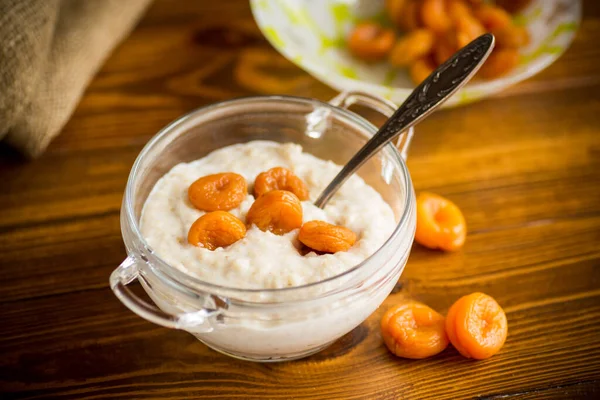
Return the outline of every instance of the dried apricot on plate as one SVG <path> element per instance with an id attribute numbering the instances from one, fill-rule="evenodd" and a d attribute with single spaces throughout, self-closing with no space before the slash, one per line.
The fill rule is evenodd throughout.
<path id="1" fill-rule="evenodd" d="M 417 60 L 410 66 L 409 73 L 415 85 L 417 85 L 424 81 L 435 69 L 433 62 L 429 57 L 425 57 Z"/>
<path id="2" fill-rule="evenodd" d="M 504 29 L 512 24 L 512 20 L 510 14 L 500 7 L 489 4 L 485 4 L 475 9 L 474 13 L 476 18 L 482 23 L 486 30 L 494 32 Z"/>
<path id="3" fill-rule="evenodd" d="M 491 297 L 482 293 L 474 293 L 463 297 L 453 304 L 448 313 L 446 321 L 446 330 L 453 345 L 464 357 L 479 359 L 486 359 L 497 353 L 505 343 L 508 329 L 506 315 L 498 303 Z"/>
<path id="4" fill-rule="evenodd" d="M 445 321 L 444 317 L 429 307 L 420 303 L 410 302 L 396 305 L 386 311 L 381 321 L 381 330 L 384 341 L 389 350 L 394 354 L 401 357 L 413 359 L 420 359 L 436 355 L 445 349 L 449 342 L 445 328 Z"/>
<path id="5" fill-rule="evenodd" d="M 375 61 L 385 58 L 394 45 L 396 38 L 393 30 L 384 28 L 375 23 L 366 22 L 357 25 L 351 33 L 348 39 L 348 47 L 351 53 L 361 59 L 368 61 Z"/>
<path id="6" fill-rule="evenodd" d="M 465 18 L 469 18 L 473 16 L 471 8 L 462 0 L 449 0 L 447 4 L 448 13 L 451 20 L 455 25 L 459 20 Z"/>
<path id="7" fill-rule="evenodd" d="M 454 33 L 449 33 L 439 37 L 436 41 L 434 48 L 433 56 L 437 64 L 441 64 L 448 60 L 458 49 L 457 45 L 456 36 Z"/>
<path id="8" fill-rule="evenodd" d="M 251 225 L 253 224 L 263 231 L 270 231 L 275 234 L 280 235 L 301 227 L 303 215 L 302 206 L 297 196 L 290 192 L 281 190 L 275 190 L 266 193 L 258 198 L 252 205 L 249 210 L 246 217 L 247 223 Z"/>
<path id="9" fill-rule="evenodd" d="M 246 228 L 243 222 L 231 214 L 225 211 L 214 211 L 205 214 L 196 220 L 192 225 L 188 233 L 188 242 L 193 245 L 206 248 L 209 250 L 213 250 L 219 247 L 225 247 L 234 243 L 243 238 L 246 233 Z"/>
<path id="10" fill-rule="evenodd" d="M 453 26 L 446 7 L 446 0 L 423 0 L 421 8 L 421 20 L 423 21 L 423 25 L 428 28 L 437 33 L 444 33 Z"/>
<path id="11" fill-rule="evenodd" d="M 462 213 L 458 207 L 449 200 L 443 197 L 432 193 L 422 192 L 417 198 L 417 225 L 415 235 L 415 240 L 422 245 L 429 248 L 450 251 L 456 250 L 464 245 L 466 234 L 466 223 Z"/>
<path id="12" fill-rule="evenodd" d="M 496 4 L 511 13 L 515 13 L 521 11 L 528 6 L 533 1 L 531 0 L 496 0 Z"/>
<path id="13" fill-rule="evenodd" d="M 485 29 L 478 20 L 473 17 L 466 17 L 462 18 L 456 22 L 456 34 L 458 47 L 459 49 L 467 45 L 472 41 L 481 35 L 485 33 Z"/>
<path id="14" fill-rule="evenodd" d="M 401 19 L 400 19 L 404 12 L 404 9 L 406 5 L 408 0 L 386 0 L 384 6 L 388 16 L 398 27 L 401 23 Z"/>
<path id="15" fill-rule="evenodd" d="M 217 173 L 219 174 L 208 175 L 200 178 L 190 185 L 188 192 L 188 197 L 193 206 L 204 211 L 230 210 L 240 205 L 247 195 L 247 183 L 243 176 L 235 173 Z"/>
<path id="16" fill-rule="evenodd" d="M 401 13 L 397 17 L 398 22 L 399 26 L 402 30 L 407 32 L 416 29 L 422 25 L 420 14 L 421 0 L 406 0 L 406 3 L 403 8 Z"/>
<path id="17" fill-rule="evenodd" d="M 519 59 L 519 55 L 516 49 L 498 49 L 492 52 L 477 74 L 486 79 L 496 78 L 510 72 L 513 68 L 517 66 Z"/>
<path id="18" fill-rule="evenodd" d="M 293 193 L 301 200 L 307 200 L 309 196 L 309 193 L 307 188 L 303 181 L 290 170 L 282 167 L 276 167 L 261 173 L 256 177 L 254 185 L 254 194 L 257 198 L 266 193 L 275 190 L 285 190 Z"/>
<path id="19" fill-rule="evenodd" d="M 426 29 L 417 29 L 401 37 L 396 43 L 390 53 L 389 58 L 390 63 L 395 66 L 406 66 L 412 63 L 418 59 L 430 53 L 433 47 L 435 39 L 434 33 Z"/>
<path id="20" fill-rule="evenodd" d="M 510 25 L 502 29 L 493 32 L 496 37 L 496 43 L 499 48 L 514 49 L 522 47 L 528 44 L 530 39 L 528 31 L 525 27 L 519 26 Z"/>
<path id="21" fill-rule="evenodd" d="M 347 228 L 327 223 L 328 222 L 314 220 L 304 223 L 301 228 L 298 237 L 299 241 L 310 248 L 321 252 L 334 253 L 341 251 L 346 251 L 352 247 L 356 241 L 356 234 Z"/>

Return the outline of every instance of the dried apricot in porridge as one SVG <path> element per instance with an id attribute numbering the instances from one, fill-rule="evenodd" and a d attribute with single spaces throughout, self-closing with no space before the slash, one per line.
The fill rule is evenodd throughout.
<path id="1" fill-rule="evenodd" d="M 226 247 L 236 242 L 244 237 L 246 233 L 246 228 L 243 222 L 228 212 L 222 211 L 214 211 L 205 214 L 196 220 L 192 225 L 188 233 L 188 242 L 193 245 L 203 247 L 209 250 L 213 250 L 220 247 Z"/>
<path id="2" fill-rule="evenodd" d="M 281 235 L 290 231 L 301 227 L 303 214 L 302 211 L 302 206 L 297 196 L 290 192 L 281 190 L 277 190 L 268 192 L 257 199 L 250 208 L 247 215 L 247 223 L 251 225 L 255 225 L 263 231 L 270 231 L 278 235 Z"/>
<path id="3" fill-rule="evenodd" d="M 445 329 L 445 320 L 443 316 L 424 304 L 413 302 L 405 302 L 394 306 L 387 310 L 381 321 L 381 331 L 385 344 L 392 353 L 401 357 L 413 359 L 422 359 L 438 354 L 448 346 L 449 341 Z"/>
<path id="4" fill-rule="evenodd" d="M 246 193 L 243 201 L 236 207 L 227 211 L 246 225 L 246 235 L 234 244 L 211 251 L 206 248 L 189 244 L 187 238 L 190 228 L 205 212 L 194 206 L 188 199 L 188 187 L 200 177 L 227 171 L 243 176 L 250 186 L 261 173 L 276 167 L 289 168 L 305 184 L 309 192 L 320 193 L 340 170 L 340 166 L 303 151 L 300 145 L 289 143 L 284 144 L 268 141 L 253 141 L 221 148 L 197 160 L 176 165 L 158 180 L 145 202 L 140 221 L 141 233 L 152 250 L 168 264 L 188 275 L 213 284 L 246 289 L 272 289 L 303 285 L 324 280 L 343 273 L 363 261 L 379 249 L 391 235 L 398 222 L 394 213 L 378 192 L 357 175 L 353 175 L 335 195 L 325 209 L 318 208 L 311 201 L 294 201 L 292 230 L 282 235 L 276 235 L 248 222 L 249 210 L 257 200 L 252 193 Z M 349 250 L 332 254 L 308 256 L 298 250 L 298 230 L 305 221 L 318 220 L 349 228 L 360 238 Z"/>
<path id="5" fill-rule="evenodd" d="M 188 196 L 191 203 L 200 210 L 207 211 L 230 210 L 238 206 L 246 198 L 247 192 L 247 183 L 243 176 L 235 173 L 219 173 L 202 177 L 195 181 L 188 189 Z"/>
<path id="6" fill-rule="evenodd" d="M 508 331 L 506 315 L 498 303 L 491 297 L 482 293 L 474 293 L 463 297 L 456 301 L 449 310 L 446 320 L 446 330 L 450 340 L 455 348 L 465 357 L 479 359 L 486 359 L 497 353 L 505 343 Z"/>
<path id="7" fill-rule="evenodd" d="M 419 244 L 432 249 L 440 249 L 446 251 L 453 251 L 458 249 L 463 246 L 466 236 L 466 223 L 463 214 L 457 206 L 449 200 L 441 196 L 432 193 L 422 192 L 417 198 L 417 226 L 415 234 L 415 239 Z"/>
<path id="8" fill-rule="evenodd" d="M 356 241 L 356 234 L 349 229 L 344 227 L 335 225 L 322 221 L 310 221 L 302 225 L 298 237 L 299 241 L 310 248 L 319 251 L 329 253 L 334 253 L 342 251 L 346 251 L 352 247 Z"/>
<path id="9" fill-rule="evenodd" d="M 282 167 L 274 167 L 265 172 L 260 173 L 256 178 L 254 184 L 254 194 L 257 198 L 268 192 L 275 190 L 285 190 L 294 193 L 300 201 L 308 200 L 309 194 L 308 190 L 304 182 L 289 169 Z"/>

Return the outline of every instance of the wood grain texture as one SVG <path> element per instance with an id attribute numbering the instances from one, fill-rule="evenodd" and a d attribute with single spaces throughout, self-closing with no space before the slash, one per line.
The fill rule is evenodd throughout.
<path id="1" fill-rule="evenodd" d="M 189 334 L 157 327 L 130 313 L 108 289 L 108 274 L 126 257 L 119 230 L 119 209 L 129 169 L 144 143 L 167 123 L 193 108 L 238 96 L 257 94 L 292 94 L 328 100 L 336 93 L 290 63 L 269 46 L 254 24 L 247 1 L 157 0 L 132 35 L 116 50 L 90 86 L 71 121 L 42 158 L 26 164 L 5 147 L 0 147 L 0 392 L 0 398 L 102 399 L 106 398 L 239 399 L 462 399 L 565 399 L 600 397 L 600 74 L 600 5 L 592 0 L 584 2 L 584 22 L 570 50 L 546 71 L 490 99 L 461 108 L 441 111 L 419 125 L 408 163 L 417 190 L 430 190 L 452 198 L 463 209 L 470 231 L 465 249 L 452 255 L 432 252 L 415 245 L 397 289 L 367 321 L 326 350 L 304 360 L 278 364 L 254 364 L 231 359 L 206 348 Z M 502 352 L 487 361 L 465 360 L 452 348 L 429 360 L 413 361 L 394 358 L 382 344 L 377 322 L 387 307 L 405 296 L 423 301 L 444 313 L 456 298 L 474 291 L 483 291 L 495 297 L 507 312 L 510 332 Z"/>

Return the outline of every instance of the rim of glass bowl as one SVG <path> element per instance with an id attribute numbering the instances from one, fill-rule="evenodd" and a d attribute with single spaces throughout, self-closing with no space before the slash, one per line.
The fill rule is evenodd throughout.
<path id="1" fill-rule="evenodd" d="M 213 111 L 217 109 L 254 101 L 281 101 L 301 103 L 318 107 L 326 107 L 342 114 L 363 128 L 367 132 L 375 133 L 377 129 L 374 125 L 359 115 L 346 109 L 319 100 L 295 96 L 273 95 L 275 96 L 247 96 L 219 102 L 194 109 L 168 124 L 149 140 L 137 157 L 133 165 L 127 181 L 124 201 L 126 217 L 133 233 L 147 253 L 148 261 L 152 258 L 152 262 L 147 263 L 153 270 L 156 265 L 159 272 L 164 272 L 179 284 L 190 282 L 194 285 L 214 290 L 240 294 L 273 293 L 289 293 L 302 290 L 332 282 L 350 274 L 364 267 L 374 256 L 393 243 L 400 235 L 406 226 L 411 208 L 410 206 L 414 200 L 410 176 L 405 162 L 397 148 L 391 142 L 381 149 L 389 154 L 387 155 L 400 166 L 400 172 L 404 180 L 406 188 L 404 198 L 405 207 L 399 220 L 393 232 L 376 251 L 360 263 L 341 273 L 320 281 L 292 287 L 259 289 L 224 286 L 208 282 L 187 274 L 172 266 L 154 252 L 141 233 L 133 208 L 134 183 L 138 175 L 141 164 L 152 147 L 175 129 L 197 115 Z M 318 296 L 329 295 L 333 291 L 325 291 Z"/>

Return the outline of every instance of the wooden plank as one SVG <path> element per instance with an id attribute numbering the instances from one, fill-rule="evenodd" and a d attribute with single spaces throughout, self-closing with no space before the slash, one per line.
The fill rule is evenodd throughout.
<path id="1" fill-rule="evenodd" d="M 231 359 L 208 349 L 188 333 L 160 328 L 130 313 L 108 289 L 108 275 L 126 257 L 119 230 L 119 211 L 126 180 L 133 161 L 147 140 L 167 123 L 193 108 L 237 96 L 276 93 L 330 99 L 335 93 L 274 51 L 255 26 L 246 0 L 221 2 L 157 0 L 131 36 L 114 52 L 90 86 L 64 131 L 39 160 L 27 164 L 0 145 L 0 355 L 0 392 L 3 398 L 101 399 L 144 398 L 336 399 L 593 398 L 600 394 L 600 108 L 596 93 L 600 88 L 600 48 L 595 44 L 600 28 L 600 5 L 592 1 L 584 1 L 584 22 L 571 48 L 552 67 L 495 97 L 465 107 L 441 111 L 418 126 L 408 162 L 415 188 L 447 195 L 464 210 L 470 231 L 464 250 L 446 255 L 415 246 L 397 289 L 369 319 L 326 350 L 304 360 L 278 364 L 254 364 Z M 428 360 L 413 361 L 394 358 L 383 346 L 377 323 L 386 308 L 407 296 L 425 302 L 444 314 L 459 296 L 479 290 L 493 295 L 507 311 L 509 330 L 508 342 L 499 354 L 486 361 L 466 360 L 451 348 Z"/>
<path id="2" fill-rule="evenodd" d="M 511 331 L 504 350 L 489 361 L 466 360 L 451 348 L 431 360 L 420 361 L 402 360 L 390 355 L 383 345 L 378 329 L 378 319 L 385 308 L 404 294 L 391 295 L 382 308 L 357 329 L 328 349 L 312 357 L 292 363 L 274 364 L 254 364 L 231 359 L 210 350 L 185 333 L 155 327 L 133 315 L 115 300 L 109 290 L 96 291 L 94 296 L 84 292 L 3 305 L 2 325 L 7 327 L 0 341 L 0 350 L 4 356 L 0 361 L 0 386 L 10 392 L 19 392 L 25 398 L 89 398 L 133 396 L 147 398 L 163 396 L 206 398 L 244 396 L 248 398 L 282 398 L 294 393 L 295 398 L 306 399 L 316 396 L 339 399 L 394 398 L 425 398 L 429 396 L 443 399 L 464 398 L 522 391 L 526 388 L 567 385 L 578 381 L 600 379 L 600 350 L 597 341 L 600 313 L 600 293 L 597 289 L 572 296 L 552 295 L 545 301 L 506 308 Z"/>

